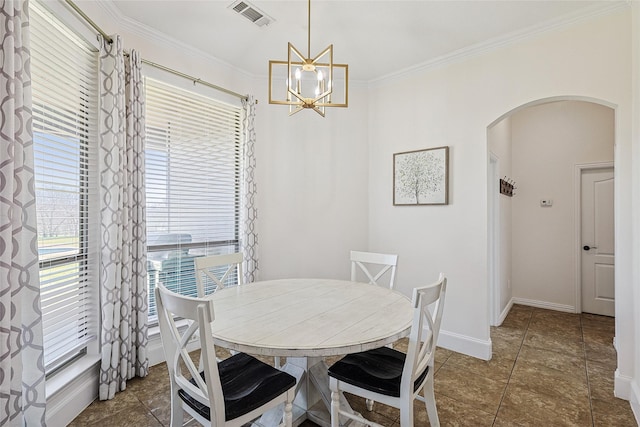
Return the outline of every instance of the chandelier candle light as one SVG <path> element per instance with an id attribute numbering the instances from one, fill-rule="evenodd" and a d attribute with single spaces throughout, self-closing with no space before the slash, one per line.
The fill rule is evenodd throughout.
<path id="1" fill-rule="evenodd" d="M 292 44 L 288 42 L 288 56 L 287 61 L 269 60 L 269 104 L 289 105 L 289 116 L 305 109 L 312 109 L 324 117 L 326 107 L 348 107 L 348 64 L 333 64 L 333 45 L 330 45 L 315 57 L 311 58 L 310 26 L 311 22 L 310 0 L 308 0 L 308 47 L 306 58 Z M 274 99 L 274 87 L 287 87 L 282 99 Z M 278 75 L 276 69 L 283 69 L 286 64 L 286 76 Z M 337 86 L 342 86 L 342 90 L 336 90 Z M 282 86 L 282 76 L 286 82 Z"/>

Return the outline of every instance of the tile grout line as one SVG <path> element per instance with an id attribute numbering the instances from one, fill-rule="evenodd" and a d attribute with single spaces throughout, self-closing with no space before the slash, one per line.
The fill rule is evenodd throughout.
<path id="1" fill-rule="evenodd" d="M 146 404 L 142 401 L 138 395 L 135 395 L 135 397 L 140 404 L 141 406 L 145 408 L 147 414 L 157 421 L 160 426 L 165 426 L 163 422 L 152 412 L 152 408 L 151 408 Z"/>
<path id="2" fill-rule="evenodd" d="M 492 426 L 496 423 L 501 406 L 506 395 L 507 390 L 516 364 L 525 340 L 531 321 L 533 314 L 533 310 L 530 310 L 528 319 L 524 334 L 523 334 L 521 342 L 508 378 L 497 409 Z"/>

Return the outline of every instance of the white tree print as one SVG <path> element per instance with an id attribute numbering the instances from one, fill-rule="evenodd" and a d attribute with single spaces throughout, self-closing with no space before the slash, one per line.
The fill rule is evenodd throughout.
<path id="1" fill-rule="evenodd" d="M 397 204 L 419 204 L 445 202 L 443 195 L 445 191 L 445 150 L 426 150 L 414 152 L 397 154 L 396 162 L 395 181 L 395 196 Z"/>

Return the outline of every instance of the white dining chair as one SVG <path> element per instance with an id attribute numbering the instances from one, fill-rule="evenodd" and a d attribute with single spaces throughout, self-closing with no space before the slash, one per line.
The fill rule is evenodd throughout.
<path id="1" fill-rule="evenodd" d="M 390 290 L 394 288 L 395 277 L 398 255 L 356 251 L 350 251 L 351 267 L 351 281 L 365 281 L 371 284 L 382 285 L 382 279 L 388 271 L 386 276 L 388 279 L 387 285 Z M 363 276 L 365 280 L 360 280 Z"/>
<path id="2" fill-rule="evenodd" d="M 242 253 L 227 254 L 198 257 L 194 259 L 195 263 L 196 277 L 197 295 L 201 297 L 205 296 L 209 287 L 214 287 L 212 291 L 223 289 L 230 281 L 235 270 L 237 277 L 237 285 L 243 284 L 243 268 L 242 270 L 243 257 Z"/>
<path id="3" fill-rule="evenodd" d="M 400 427 L 413 427 L 414 415 L 414 400 L 418 399 L 424 401 L 431 426 L 439 426 L 434 391 L 434 359 L 443 311 L 447 280 L 441 273 L 438 281 L 430 285 L 413 289 L 412 303 L 414 310 L 414 316 L 409 338 L 407 354 L 388 347 L 383 347 L 359 353 L 347 355 L 329 368 L 331 396 L 331 427 L 339 427 L 339 419 L 341 415 L 371 426 L 384 427 L 368 419 L 340 408 L 340 393 L 346 392 L 392 406 L 400 409 Z M 423 391 L 423 398 L 418 394 Z M 427 331 L 422 330 L 427 325 Z"/>
<path id="4" fill-rule="evenodd" d="M 395 277 L 398 255 L 394 254 L 388 254 L 358 251 L 350 251 L 351 267 L 351 281 L 359 281 L 363 277 L 369 284 L 382 285 L 383 276 L 388 272 L 386 276 L 388 280 L 386 284 L 390 290 L 394 288 Z M 366 399 L 366 406 L 369 411 L 373 410 L 374 403 L 371 399 Z M 389 344 L 388 347 L 393 347 L 393 344 Z"/>
<path id="5" fill-rule="evenodd" d="M 180 295 L 168 290 L 160 283 L 155 291 L 158 308 L 158 320 L 163 347 L 170 379 L 171 407 L 171 427 L 183 426 L 184 411 L 202 425 L 220 427 L 240 427 L 281 404 L 284 408 L 283 418 L 285 427 L 292 427 L 292 403 L 295 396 L 296 378 L 244 353 L 238 353 L 220 362 L 216 361 L 211 325 L 215 320 L 213 300 L 209 297 L 197 298 Z M 192 356 L 186 348 L 194 338 L 200 341 L 201 348 L 200 359 L 204 368 L 197 369 Z M 186 328 L 177 328 L 175 318 L 188 319 L 192 323 Z"/>
<path id="6" fill-rule="evenodd" d="M 243 261 L 243 257 L 242 253 L 232 253 L 230 254 L 214 255 L 195 258 L 196 281 L 198 296 L 202 297 L 211 292 L 207 292 L 208 288 L 213 287 L 213 292 L 222 289 L 226 287 L 235 270 L 237 277 L 237 284 L 240 285 L 244 283 L 243 271 L 242 267 Z M 274 366 L 279 368 L 283 365 L 280 357 L 274 357 Z M 231 351 L 232 355 L 236 352 Z"/>

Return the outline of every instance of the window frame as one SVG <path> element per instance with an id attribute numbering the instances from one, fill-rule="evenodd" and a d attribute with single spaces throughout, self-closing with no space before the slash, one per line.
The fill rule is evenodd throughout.
<path id="1" fill-rule="evenodd" d="M 162 85 L 168 85 L 179 91 L 185 91 L 192 95 L 209 99 L 216 104 L 228 104 L 230 108 L 237 110 L 238 118 L 233 134 L 237 140 L 235 151 L 234 166 L 235 173 L 234 182 L 234 213 L 235 221 L 232 239 L 212 239 L 194 242 L 181 242 L 157 244 L 149 244 L 150 226 L 147 227 L 147 254 L 158 252 L 185 251 L 194 250 L 204 252 L 204 255 L 237 252 L 241 250 L 242 183 L 243 153 L 244 145 L 243 136 L 244 132 L 243 125 L 244 113 L 239 99 L 200 85 L 196 86 L 182 77 L 172 75 L 166 72 L 153 68 L 145 68 L 143 72 L 145 83 L 145 93 L 148 98 L 147 81 L 150 79 Z M 152 312 L 154 305 L 154 297 L 150 288 L 152 271 L 148 271 L 149 311 L 148 324 L 151 328 L 157 325 L 157 316 Z M 230 284 L 238 284 L 238 278 L 234 276 L 231 280 Z M 144 180 L 148 191 L 148 173 Z M 147 120 L 146 129 L 154 127 Z M 148 218 L 150 210 L 148 201 L 146 210 Z M 205 282 L 205 290 L 210 290 L 209 284 Z M 149 133 L 147 130 L 147 140 L 145 144 L 149 144 Z M 149 148 L 148 145 L 145 149 L 145 155 Z M 149 259 L 146 265 L 150 266 Z M 167 162 L 171 162 L 170 157 Z"/>
<path id="2" fill-rule="evenodd" d="M 97 123 L 99 96 L 97 73 L 99 65 L 98 46 L 95 34 L 84 22 L 58 2 L 46 2 L 39 0 L 30 0 L 30 16 L 40 12 L 32 10 L 34 6 L 55 20 L 54 26 L 62 27 L 79 41 L 74 44 L 81 44 L 95 56 L 95 86 L 88 92 L 86 104 L 77 104 L 76 112 L 87 111 L 87 121 L 76 126 L 77 135 L 84 135 L 78 144 L 77 169 L 73 169 L 78 176 L 78 210 L 78 222 L 77 226 L 78 240 L 77 253 L 44 259 L 39 259 L 39 274 L 48 268 L 77 264 L 78 274 L 82 288 L 86 293 L 83 306 L 86 333 L 84 341 L 76 347 L 69 347 L 62 357 L 57 358 L 47 364 L 45 373 L 47 380 L 46 395 L 51 396 L 77 375 L 79 366 L 82 371 L 99 360 L 100 342 L 100 321 L 99 311 L 95 310 L 99 297 L 97 239 L 100 231 L 91 229 L 92 217 L 99 215 L 97 189 L 97 172 L 92 172 L 91 166 L 97 159 L 98 138 Z M 50 129 L 35 126 L 36 119 L 34 116 L 33 143 L 36 148 L 37 134 L 54 135 Z M 35 40 L 32 33 L 31 42 L 32 52 Z M 34 21 L 33 17 L 29 23 L 33 29 Z M 32 92 L 34 67 L 32 63 Z M 42 238 L 40 229 L 37 238 Z M 34 102 L 34 113 L 38 107 Z M 36 193 L 36 205 L 38 200 Z"/>

